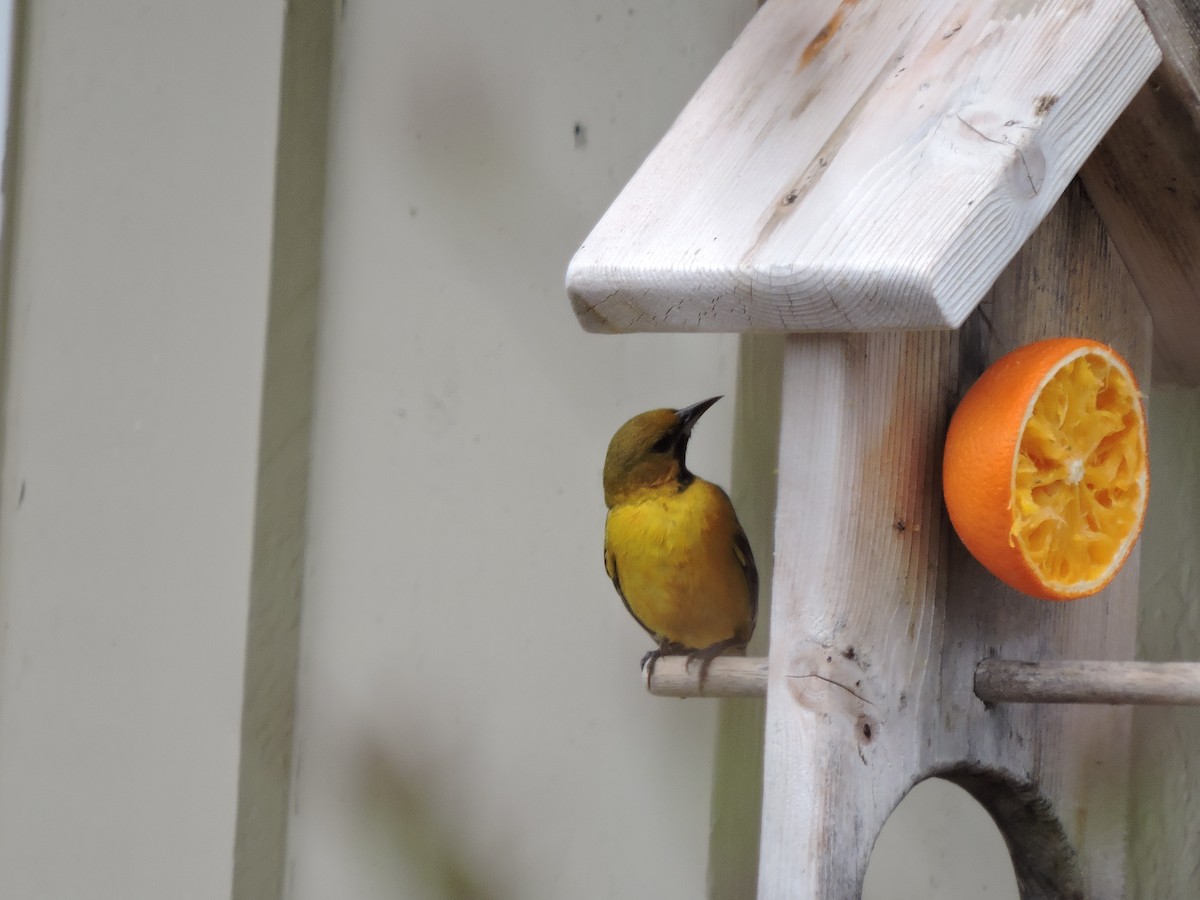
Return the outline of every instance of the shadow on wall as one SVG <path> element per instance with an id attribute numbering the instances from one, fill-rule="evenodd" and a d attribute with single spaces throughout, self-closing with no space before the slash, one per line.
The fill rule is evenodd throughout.
<path id="1" fill-rule="evenodd" d="M 368 829 L 364 838 L 382 858 L 393 860 L 398 884 L 419 883 L 423 896 L 443 900 L 516 900 L 513 896 L 496 886 L 494 874 L 485 872 L 468 857 L 464 842 L 446 828 L 437 813 L 439 804 L 430 791 L 431 779 L 414 770 L 406 771 L 373 738 L 367 737 L 361 743 L 361 751 L 354 775 L 354 798 L 361 814 L 354 818 Z"/>
<path id="2" fill-rule="evenodd" d="M 563 372 L 578 364 L 579 343 L 587 339 L 575 320 L 563 286 L 566 264 L 605 205 L 596 202 L 599 155 L 587 153 L 576 137 L 577 116 L 563 115 L 552 131 L 488 72 L 487 49 L 456 23 L 438 19 L 405 63 L 406 76 L 385 102 L 393 113 L 375 124 L 378 151 L 386 156 L 384 188 L 391 204 L 405 210 L 415 239 L 409 248 L 421 248 L 410 263 L 422 272 L 416 283 L 436 293 L 438 314 L 452 327 L 467 323 L 487 335 L 496 354 L 520 353 L 528 364 L 540 367 L 547 384 L 561 383 Z M 582 400 L 589 404 L 602 398 L 603 382 L 597 381 Z M 502 384 L 483 387 L 499 402 Z M 397 285 L 398 294 L 412 294 L 413 282 Z M 396 248 L 379 247 L 377 253 L 396 253 Z"/>
<path id="3" fill-rule="evenodd" d="M 407 94 L 396 97 L 397 113 L 391 133 L 383 135 L 392 154 L 406 160 L 395 166 L 397 202 L 404 203 L 415 224 L 432 229 L 442 236 L 435 244 L 451 252 L 444 262 L 491 286 L 498 272 L 527 272 L 533 288 L 545 274 L 553 274 L 553 289 L 563 294 L 559 311 L 566 323 L 569 309 L 562 284 L 563 267 L 583 235 L 567 231 L 548 233 L 548 223 L 578 220 L 583 231 L 586 214 L 578 196 L 572 197 L 556 179 L 554 170 L 538 165 L 538 156 L 554 157 L 554 142 L 569 146 L 575 139 L 575 123 L 564 118 L 556 135 L 528 135 L 529 121 L 511 111 L 511 103 L 491 84 L 486 71 L 466 53 L 445 58 L 432 54 L 438 46 L 420 48 L 412 65 L 420 75 L 407 85 Z M 520 292 L 491 291 L 493 301 L 506 295 L 526 298 L 531 313 L 546 315 L 541 302 Z M 531 142 L 538 147 L 544 152 L 530 152 Z M 463 298 L 474 307 L 479 298 Z"/>

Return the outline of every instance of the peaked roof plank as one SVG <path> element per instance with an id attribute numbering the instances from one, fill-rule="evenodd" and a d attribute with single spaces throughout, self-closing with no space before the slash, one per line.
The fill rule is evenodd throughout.
<path id="1" fill-rule="evenodd" d="M 836 331 L 956 327 L 964 320 L 1049 209 L 1159 61 L 1159 51 L 1133 0 L 990 0 L 968 3 L 952 0 L 768 0 L 576 253 L 568 269 L 567 289 L 582 325 L 592 331 Z"/>

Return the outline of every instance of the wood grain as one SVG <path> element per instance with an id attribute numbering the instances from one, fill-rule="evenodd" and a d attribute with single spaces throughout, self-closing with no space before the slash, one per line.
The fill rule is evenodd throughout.
<path id="1" fill-rule="evenodd" d="M 1139 0 L 1150 28 L 1162 49 L 1163 61 L 1105 137 L 1080 173 L 1155 322 L 1155 382 L 1200 386 L 1200 213 L 1200 7 L 1180 0 Z"/>
<path id="2" fill-rule="evenodd" d="M 957 327 L 973 309 L 1158 63 L 1159 52 L 1133 0 L 962 3 L 950 0 L 897 3 L 880 0 L 773 0 L 763 6 L 577 252 L 567 272 L 568 292 L 582 326 L 593 331 L 847 331 Z"/>
<path id="3" fill-rule="evenodd" d="M 944 532 L 937 473 L 945 411 L 957 366 L 953 333 L 915 332 L 862 335 L 792 335 L 786 351 L 767 710 L 759 900 L 805 897 L 858 898 L 874 838 L 897 803 L 922 774 L 929 727 L 921 711 L 935 707 L 925 674 L 937 661 L 939 598 L 943 594 Z"/>
<path id="4" fill-rule="evenodd" d="M 787 339 L 768 687 L 759 900 L 805 897 L 857 899 L 873 841 L 887 816 L 912 785 L 928 776 L 942 776 L 966 788 L 991 812 L 1009 843 L 1023 898 L 1118 898 L 1124 893 L 1124 833 L 1130 721 L 1128 709 L 1092 706 L 986 705 L 973 694 L 974 667 L 982 658 L 1127 660 L 1133 657 L 1138 550 L 1106 591 L 1074 603 L 1046 603 L 1015 593 L 981 568 L 950 533 L 940 503 L 940 450 L 952 402 L 994 358 L 1015 346 L 1052 334 L 1083 334 L 1113 343 L 1143 380 L 1148 375 L 1150 323 L 1132 282 L 1080 186 L 1074 184 L 1010 265 L 964 331 L 854 335 L 795 335 Z"/>

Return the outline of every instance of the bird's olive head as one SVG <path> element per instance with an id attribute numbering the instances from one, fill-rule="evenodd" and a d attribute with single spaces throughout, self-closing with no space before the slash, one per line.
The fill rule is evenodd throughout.
<path id="1" fill-rule="evenodd" d="M 606 504 L 611 508 L 624 498 L 642 489 L 658 486 L 675 480 L 686 484 L 691 478 L 685 463 L 687 443 L 696 420 L 718 400 L 718 396 L 678 410 L 656 409 L 635 416 L 619 428 L 610 441 L 604 467 L 603 478 Z"/>

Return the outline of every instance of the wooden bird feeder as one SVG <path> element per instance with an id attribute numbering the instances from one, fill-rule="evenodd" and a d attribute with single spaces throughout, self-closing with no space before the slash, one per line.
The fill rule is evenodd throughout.
<path id="1" fill-rule="evenodd" d="M 1123 897 L 1131 707 L 1105 704 L 1200 702 L 1200 665 L 1135 663 L 1138 553 L 1104 592 L 1085 600 L 1055 604 L 1019 595 L 985 572 L 952 536 L 940 501 L 940 450 L 955 400 L 993 359 L 1023 343 L 1060 333 L 1098 338 L 1114 346 L 1149 384 L 1152 352 L 1157 379 L 1200 385 L 1200 64 L 1184 0 L 980 0 L 768 0 L 594 229 L 570 264 L 566 285 L 580 323 L 592 331 L 787 331 L 768 659 L 718 659 L 709 670 L 705 696 L 767 696 L 759 899 L 857 898 L 875 837 L 897 803 L 919 780 L 939 775 L 964 787 L 989 810 L 1007 839 L 1023 898 Z M 650 690 L 663 696 L 697 696 L 696 672 L 669 658 L 658 665 Z"/>

